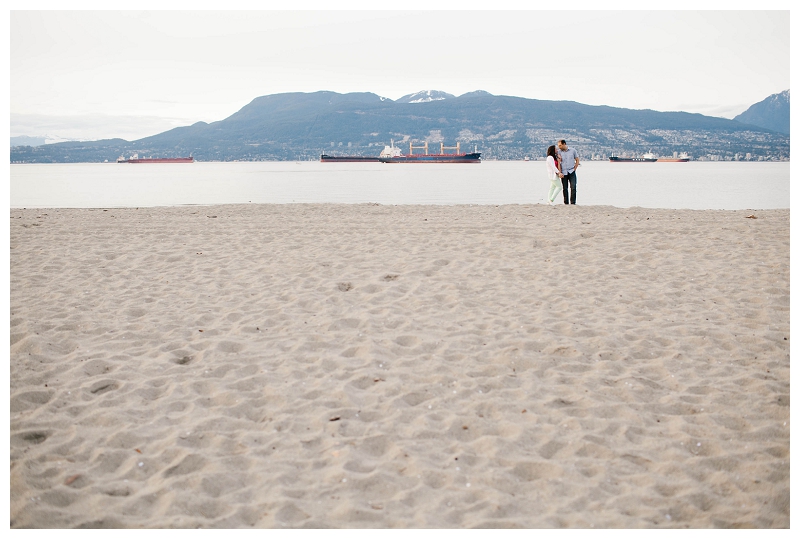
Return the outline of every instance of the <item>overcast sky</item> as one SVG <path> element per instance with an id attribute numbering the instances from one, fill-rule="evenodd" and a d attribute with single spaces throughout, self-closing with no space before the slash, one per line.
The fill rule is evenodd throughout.
<path id="1" fill-rule="evenodd" d="M 424 89 L 437 89 L 457 95 L 479 89 L 495 94 L 662 111 L 686 111 L 731 118 L 770 95 L 789 88 L 789 11 L 330 11 L 306 10 L 302 11 L 130 11 L 11 11 L 10 16 L 10 93 L 11 135 L 47 136 L 51 139 L 139 138 L 198 121 L 221 121 L 258 96 L 284 92 L 371 92 L 393 99 Z"/>

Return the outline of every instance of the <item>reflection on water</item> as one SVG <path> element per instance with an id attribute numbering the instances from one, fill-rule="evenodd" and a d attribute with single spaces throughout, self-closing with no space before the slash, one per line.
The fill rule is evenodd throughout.
<path id="1" fill-rule="evenodd" d="M 293 162 L 154 164 L 79 164 L 11 165 L 11 207 L 137 207 L 197 204 L 260 203 L 302 203 L 461 204 L 544 204 L 549 185 L 543 161 L 518 162 L 488 161 L 479 164 L 402 164 Z M 588 161 L 578 168 L 577 201 L 579 205 L 609 205 L 621 207 L 708 209 L 772 209 L 789 207 L 789 163 L 701 162 L 677 163 L 613 163 Z"/>

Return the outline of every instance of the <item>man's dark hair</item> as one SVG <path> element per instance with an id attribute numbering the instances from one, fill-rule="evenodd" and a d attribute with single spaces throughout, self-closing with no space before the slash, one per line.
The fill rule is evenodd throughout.
<path id="1" fill-rule="evenodd" d="M 561 144 L 565 144 L 566 146 L 566 141 L 563 139 L 559 140 L 560 145 Z"/>

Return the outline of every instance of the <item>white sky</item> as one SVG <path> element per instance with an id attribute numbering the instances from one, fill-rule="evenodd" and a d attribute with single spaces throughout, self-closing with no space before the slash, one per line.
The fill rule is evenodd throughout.
<path id="1" fill-rule="evenodd" d="M 573 9 L 562 11 L 485 10 L 486 1 L 458 3 L 485 7 L 480 11 L 322 11 L 318 9 L 291 11 L 10 11 L 10 134 L 86 140 L 116 137 L 132 140 L 198 121 L 212 122 L 227 117 L 258 96 L 284 92 L 372 92 L 393 99 L 424 89 L 437 89 L 457 95 L 479 89 L 501 95 L 665 111 L 679 110 L 731 118 L 768 96 L 789 88 L 789 3 L 767 2 L 758 5 L 785 11 L 587 11 L 583 3 L 565 3 Z M 392 7 L 446 7 L 448 3 L 401 3 Z M 281 3 L 293 7 L 315 7 L 315 2 Z M 143 3 L 144 7 L 183 5 L 169 2 Z M 699 2 L 672 2 L 671 7 L 697 6 Z M 357 2 L 347 6 L 371 6 L 375 3 Z M 501 1 L 492 6 L 510 7 Z"/>

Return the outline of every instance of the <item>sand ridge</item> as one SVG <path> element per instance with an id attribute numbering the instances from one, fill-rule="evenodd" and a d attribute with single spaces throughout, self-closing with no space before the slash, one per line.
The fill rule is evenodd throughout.
<path id="1" fill-rule="evenodd" d="M 117 209 L 11 209 L 11 527 L 492 527 L 789 527 L 789 211 L 689 211 L 529 205 L 485 206 L 408 206 L 301 204 Z"/>

